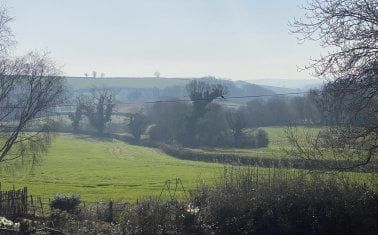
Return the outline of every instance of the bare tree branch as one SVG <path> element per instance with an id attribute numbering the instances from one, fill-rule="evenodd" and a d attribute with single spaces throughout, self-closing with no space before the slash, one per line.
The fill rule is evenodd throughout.
<path id="1" fill-rule="evenodd" d="M 0 162 L 9 161 L 8 154 L 17 154 L 21 156 L 33 155 L 35 156 L 45 151 L 51 140 L 51 136 L 49 133 L 53 124 L 46 116 L 50 112 L 63 101 L 63 95 L 65 87 L 63 78 L 59 76 L 60 72 L 46 54 L 30 53 L 25 56 L 11 60 L 0 61 L 0 68 L 2 68 L 0 75 L 0 87 L 1 91 L 0 102 Z M 27 134 L 26 131 L 33 131 Z"/>
<path id="2" fill-rule="evenodd" d="M 301 137 L 292 132 L 287 134 L 289 140 L 295 148 L 292 154 L 297 154 L 314 159 L 320 159 L 325 156 L 331 157 L 343 164 L 334 167 L 338 169 L 349 169 L 370 164 L 377 155 L 378 135 L 377 123 L 378 119 L 378 2 L 374 0 L 310 0 L 308 4 L 302 7 L 305 12 L 304 19 L 296 19 L 291 24 L 291 32 L 300 36 L 298 40 L 303 41 L 310 40 L 319 41 L 322 46 L 333 49 L 328 54 L 312 61 L 306 68 L 314 70 L 314 75 L 329 80 L 323 89 L 317 93 L 318 97 L 317 103 L 326 121 L 327 127 L 323 130 L 320 137 L 307 139 L 307 143 L 299 143 L 295 140 Z"/>

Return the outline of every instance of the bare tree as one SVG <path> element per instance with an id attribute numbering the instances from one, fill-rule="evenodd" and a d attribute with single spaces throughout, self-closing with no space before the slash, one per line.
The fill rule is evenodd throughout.
<path id="1" fill-rule="evenodd" d="M 134 137 L 135 142 L 139 142 L 143 133 L 144 133 L 148 125 L 147 117 L 146 116 L 142 111 L 137 111 L 139 112 L 132 113 L 130 116 L 130 120 L 128 124 L 128 127 L 131 133 Z"/>
<path id="2" fill-rule="evenodd" d="M 304 20 L 296 20 L 291 24 L 293 33 L 300 35 L 300 41 L 310 40 L 319 41 L 323 47 L 330 47 L 333 51 L 312 61 L 306 68 L 311 69 L 317 77 L 328 79 L 328 83 L 322 90 L 317 93 L 317 102 L 328 126 L 319 134 L 309 133 L 303 134 L 307 137 L 301 139 L 293 130 L 288 132 L 289 140 L 292 144 L 291 154 L 302 156 L 315 160 L 331 156 L 335 159 L 339 159 L 339 164 L 330 167 L 343 170 L 366 165 L 372 162 L 372 158 L 377 155 L 378 141 L 378 29 L 378 2 L 374 0 L 312 0 L 303 8 L 306 12 Z"/>
<path id="3" fill-rule="evenodd" d="M 80 106 L 84 115 L 87 117 L 90 123 L 97 131 L 100 136 L 104 134 L 104 131 L 107 123 L 111 121 L 111 117 L 113 110 L 115 106 L 114 101 L 114 95 L 112 91 L 108 89 L 93 89 L 90 95 L 82 97 Z"/>
<path id="4" fill-rule="evenodd" d="M 63 78 L 59 76 L 60 72 L 51 60 L 46 54 L 30 53 L 25 56 L 12 60 L 3 59 L 0 63 L 0 162 L 7 162 L 21 158 L 24 160 L 30 160 L 34 161 L 38 155 L 46 150 L 49 145 L 51 138 L 51 130 L 53 122 L 48 116 L 55 109 L 53 108 L 62 103 L 65 86 Z"/>
<path id="5" fill-rule="evenodd" d="M 61 72 L 47 54 L 34 53 L 32 52 L 22 57 L 15 58 L 11 58 L 8 53 L 15 43 L 12 31 L 9 25 L 13 18 L 8 15 L 7 9 L 0 7 L 0 162 L 2 167 L 12 165 L 16 162 L 25 163 L 34 163 L 39 155 L 46 151 L 50 143 L 52 135 L 50 131 L 53 126 L 53 120 L 49 118 L 55 107 L 63 102 L 65 86 L 63 77 L 60 76 Z"/>
<path id="6" fill-rule="evenodd" d="M 239 110 L 232 110 L 228 111 L 226 116 L 228 124 L 231 129 L 233 133 L 234 138 L 234 142 L 235 146 L 237 146 L 241 144 L 241 139 L 243 136 L 243 129 L 246 128 L 247 125 L 245 113 Z"/>
<path id="7" fill-rule="evenodd" d="M 83 106 L 82 108 L 83 100 L 82 102 L 83 97 L 82 96 L 78 96 L 75 100 L 76 105 L 75 110 L 75 112 L 69 114 L 68 116 L 72 122 L 72 127 L 73 133 L 79 133 L 80 129 L 80 123 L 82 119 L 83 113 Z"/>
<path id="8" fill-rule="evenodd" d="M 9 50 L 15 43 L 13 33 L 9 25 L 9 23 L 14 19 L 8 15 L 8 12 L 6 8 L 2 7 L 0 7 L 0 54 L 2 57 L 6 56 Z"/>
<path id="9" fill-rule="evenodd" d="M 192 102 L 193 106 L 192 112 L 191 116 L 187 118 L 186 123 L 186 140 L 184 141 L 186 145 L 196 145 L 198 135 L 196 132 L 196 128 L 199 119 L 205 115 L 207 106 L 213 101 L 218 98 L 224 97 L 228 91 L 226 86 L 222 84 L 220 80 L 211 77 L 204 80 L 192 80 L 188 85 L 187 83 L 186 89 Z"/>
<path id="10" fill-rule="evenodd" d="M 210 103 L 217 98 L 223 97 L 228 93 L 227 87 L 222 84 L 219 80 L 209 78 L 208 81 L 194 80 L 187 84 L 186 89 L 193 104 L 193 109 L 194 115 L 198 116 L 202 116 L 205 111 L 206 106 Z"/>

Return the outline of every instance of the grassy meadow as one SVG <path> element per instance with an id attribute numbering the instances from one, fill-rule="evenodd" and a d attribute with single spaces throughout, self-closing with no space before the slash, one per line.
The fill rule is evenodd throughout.
<path id="1" fill-rule="evenodd" d="M 203 182 L 210 183 L 223 172 L 225 165 L 221 164 L 195 161 L 180 160 L 168 155 L 157 149 L 127 144 L 121 141 L 106 139 L 95 139 L 84 135 L 76 136 L 69 134 L 58 134 L 48 152 L 33 169 L 13 172 L 1 170 L 0 179 L 2 189 L 27 186 L 31 195 L 41 196 L 46 199 L 51 198 L 58 193 L 77 193 L 87 202 L 111 199 L 120 200 L 134 201 L 140 198 L 153 195 L 158 196 L 167 180 L 181 179 L 186 189 L 192 188 Z M 285 157 L 281 149 L 288 144 L 283 137 L 285 128 L 279 127 L 263 128 L 268 131 L 270 142 L 269 146 L 265 148 L 251 149 L 216 148 L 212 149 L 195 149 L 195 151 L 230 153 L 248 156 L 275 157 Z M 359 173 L 348 173 L 348 178 L 364 182 L 370 181 L 371 174 Z M 274 169 L 254 167 L 261 174 L 268 175 L 275 174 Z M 285 174 L 297 173 L 302 170 L 286 169 Z M 163 195 L 167 196 L 167 190 Z"/>
<path id="2" fill-rule="evenodd" d="M 66 134 L 59 134 L 53 143 L 47 155 L 43 157 L 40 163 L 31 170 L 11 173 L 3 171 L 1 176 L 2 188 L 19 187 L 28 186 L 31 195 L 40 195 L 46 198 L 51 198 L 57 193 L 78 193 L 85 201 L 94 201 L 104 199 L 134 200 L 141 197 L 151 195 L 159 195 L 164 185 L 165 181 L 180 178 L 185 187 L 194 187 L 198 181 L 212 178 L 222 169 L 222 165 L 190 161 L 177 160 L 155 149 L 125 144 L 119 141 L 103 140 L 98 140 L 83 136 L 74 136 Z"/>
<path id="3" fill-rule="evenodd" d="M 290 158 L 290 156 L 287 156 L 283 150 L 285 148 L 289 146 L 289 144 L 285 137 L 285 127 L 262 127 L 268 133 L 269 143 L 268 147 L 256 148 L 203 148 L 195 149 L 191 148 L 190 150 L 199 152 L 212 153 L 231 154 L 243 156 L 259 157 L 266 158 Z M 299 134 L 306 129 L 311 127 L 298 127 Z M 321 130 L 320 128 L 311 128 L 311 130 L 316 132 Z"/>

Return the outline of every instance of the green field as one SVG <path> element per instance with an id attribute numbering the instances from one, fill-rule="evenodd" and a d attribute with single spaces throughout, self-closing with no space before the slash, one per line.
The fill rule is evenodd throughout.
<path id="1" fill-rule="evenodd" d="M 239 156 L 246 157 L 253 157 L 275 159 L 281 159 L 285 158 L 289 159 L 293 159 L 293 156 L 287 156 L 285 149 L 290 148 L 290 144 L 286 138 L 285 131 L 286 127 L 262 127 L 268 133 L 269 143 L 267 147 L 259 148 L 200 148 L 196 149 L 190 148 L 189 150 L 196 152 L 202 153 L 217 154 L 226 154 Z M 303 140 L 304 138 L 305 132 L 314 133 L 316 134 L 323 128 L 319 127 L 307 127 L 301 126 L 296 128 L 298 136 L 303 136 Z M 329 151 L 329 155 L 325 156 L 332 160 L 334 159 L 332 153 Z M 378 164 L 378 159 L 373 157 L 372 161 L 374 164 Z"/>
<path id="2" fill-rule="evenodd" d="M 104 141 L 83 137 L 75 137 L 71 135 L 60 134 L 53 143 L 50 150 L 39 165 L 30 173 L 24 172 L 11 174 L 3 172 L 1 179 L 3 188 L 28 186 L 31 194 L 50 198 L 59 192 L 64 193 L 76 193 L 82 196 L 85 201 L 92 201 L 106 199 L 113 199 L 134 200 L 144 196 L 160 194 L 166 180 L 178 178 L 182 180 L 185 187 L 194 187 L 197 181 L 213 178 L 222 169 L 222 165 L 190 161 L 177 160 L 155 149 L 131 145 L 116 141 Z"/>
<path id="3" fill-rule="evenodd" d="M 258 157 L 267 158 L 289 158 L 289 156 L 286 156 L 283 149 L 289 146 L 289 144 L 285 137 L 285 127 L 265 127 L 261 128 L 268 132 L 269 144 L 267 147 L 259 148 L 211 148 L 189 149 L 197 152 L 214 153 L 231 154 L 235 155 L 244 156 Z M 310 128 L 315 131 L 319 131 L 321 128 Z M 299 131 L 303 131 L 305 127 L 299 127 Z"/>
<path id="4" fill-rule="evenodd" d="M 204 181 L 211 183 L 224 170 L 224 165 L 220 164 L 181 160 L 170 156 L 156 149 L 132 145 L 116 140 L 102 139 L 94 139 L 87 136 L 75 136 L 68 134 L 58 134 L 47 155 L 43 157 L 41 162 L 30 171 L 18 171 L 13 173 L 2 171 L 0 179 L 2 189 L 14 187 L 18 188 L 28 186 L 30 194 L 37 196 L 41 196 L 46 199 L 51 198 L 58 193 L 77 193 L 87 202 L 111 199 L 133 201 L 142 197 L 160 194 L 166 180 L 181 179 L 185 188 L 189 189 Z M 284 128 L 272 127 L 267 129 L 271 143 L 267 148 L 253 149 L 201 149 L 196 151 L 231 152 L 243 155 L 254 155 L 279 157 L 283 155 L 280 146 L 287 144 L 282 137 Z M 364 173 L 347 173 L 354 179 L 365 182 L 370 176 Z M 266 175 L 270 174 L 271 169 L 259 167 L 258 171 Z M 298 170 L 289 170 L 293 172 Z"/>

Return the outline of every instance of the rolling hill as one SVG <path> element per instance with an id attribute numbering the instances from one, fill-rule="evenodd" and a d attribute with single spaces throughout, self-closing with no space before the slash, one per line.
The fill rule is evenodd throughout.
<path id="1" fill-rule="evenodd" d="M 105 78 L 96 78 L 74 77 L 67 77 L 66 79 L 68 83 L 72 88 L 77 90 L 82 89 L 89 89 L 93 87 L 119 88 L 157 88 L 162 89 L 167 87 L 176 86 L 184 86 L 192 79 L 188 78 L 170 78 L 138 77 L 127 77 Z"/>
<path id="2" fill-rule="evenodd" d="M 117 98 L 121 101 L 146 101 L 164 98 L 178 98 L 182 99 L 187 97 L 185 86 L 193 79 L 199 79 L 210 82 L 219 81 L 212 78 L 176 78 L 132 77 L 100 78 L 69 77 L 67 77 L 67 82 L 70 89 L 76 93 L 88 92 L 91 88 L 106 88 L 116 90 Z M 243 81 L 221 80 L 222 84 L 228 87 L 228 97 L 270 95 L 295 92 L 298 90 L 271 86 L 258 85 Z M 248 101 L 250 98 L 245 99 L 230 100 L 230 102 L 235 102 L 239 103 Z"/>

